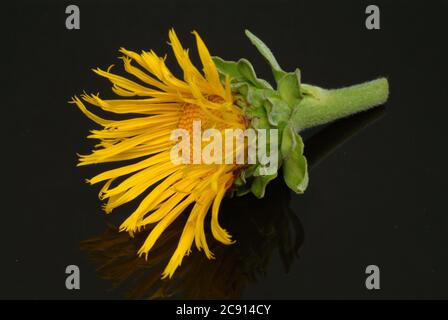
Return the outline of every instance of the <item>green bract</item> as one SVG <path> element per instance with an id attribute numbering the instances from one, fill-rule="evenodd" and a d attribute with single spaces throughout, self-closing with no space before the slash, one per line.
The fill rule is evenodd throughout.
<path id="1" fill-rule="evenodd" d="M 218 57 L 214 57 L 214 61 L 219 71 L 223 76 L 228 75 L 232 78 L 231 83 L 233 91 L 237 98 L 236 103 L 242 107 L 245 115 L 250 121 L 253 128 L 268 129 L 278 129 L 280 145 L 279 164 L 283 164 L 283 175 L 286 183 L 292 190 L 298 193 L 303 193 L 308 184 L 307 161 L 303 154 L 303 145 L 302 138 L 294 130 L 294 125 L 290 123 L 293 112 L 299 105 L 302 98 L 300 87 L 300 72 L 297 68 L 294 72 L 286 72 L 282 70 L 269 48 L 263 42 L 250 32 L 246 31 L 248 37 L 271 66 L 276 83 L 275 90 L 267 81 L 258 78 L 250 62 L 242 58 L 238 62 L 226 61 Z M 256 196 L 260 198 L 264 196 L 265 188 L 270 181 L 277 177 L 277 173 L 270 175 L 260 175 L 258 171 L 258 165 L 252 165 L 247 169 L 242 171 L 235 184 L 238 188 L 237 194 L 243 194 L 250 191 Z M 246 185 L 248 177 L 253 179 L 249 189 Z"/>
<path id="2" fill-rule="evenodd" d="M 290 72 L 283 71 L 269 48 L 258 38 L 246 29 L 246 34 L 270 66 L 276 83 L 275 89 L 265 80 L 258 78 L 253 67 L 247 59 L 241 59 L 237 62 L 225 60 L 219 57 L 213 58 L 215 64 L 222 77 L 231 76 L 231 86 L 235 99 L 235 103 L 241 107 L 252 128 L 259 129 L 278 129 L 278 139 L 279 168 L 282 167 L 284 180 L 291 190 L 297 193 L 303 193 L 308 186 L 308 174 L 307 161 L 304 155 L 304 144 L 299 132 L 307 128 L 329 122 L 367 109 L 385 102 L 388 96 L 388 81 L 384 78 L 353 86 L 334 90 L 327 90 L 316 86 L 301 84 L 300 69 Z M 237 195 L 241 195 L 250 192 L 260 198 L 264 196 L 266 186 L 269 182 L 277 177 L 277 172 L 269 175 L 260 174 L 260 164 L 246 166 L 234 183 Z"/>

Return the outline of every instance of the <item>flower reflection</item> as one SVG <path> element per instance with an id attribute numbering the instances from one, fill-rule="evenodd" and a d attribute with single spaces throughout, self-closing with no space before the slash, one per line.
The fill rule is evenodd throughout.
<path id="1" fill-rule="evenodd" d="M 120 233 L 115 226 L 109 225 L 102 235 L 83 241 L 80 246 L 87 251 L 99 274 L 103 278 L 111 281 L 115 287 L 125 290 L 128 298 L 152 298 L 225 299 L 240 298 L 248 283 L 255 281 L 264 275 L 273 252 L 278 250 L 286 272 L 290 269 L 304 241 L 304 232 L 300 220 L 289 204 L 293 195 L 282 181 L 277 180 L 269 186 L 270 190 L 262 200 L 252 197 L 238 198 L 223 202 L 221 219 L 224 228 L 234 230 L 234 237 L 237 241 L 233 246 L 221 246 L 211 235 L 210 230 L 206 230 L 207 239 L 210 239 L 210 248 L 217 258 L 211 261 L 195 250 L 187 257 L 182 265 L 170 280 L 160 279 L 160 275 L 177 246 L 179 233 L 183 228 L 188 217 L 185 215 L 176 220 L 170 228 L 160 237 L 147 261 L 138 257 L 135 253 L 145 240 L 151 228 L 137 234 L 132 238 L 126 233 Z M 384 114 L 384 108 L 378 108 L 332 124 L 307 140 L 307 155 L 312 169 L 338 147 L 366 126 Z"/>

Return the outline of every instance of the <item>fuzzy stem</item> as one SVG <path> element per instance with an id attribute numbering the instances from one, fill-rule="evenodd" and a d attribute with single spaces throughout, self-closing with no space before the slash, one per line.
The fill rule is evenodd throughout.
<path id="1" fill-rule="evenodd" d="M 389 91 L 388 81 L 385 77 L 379 79 L 344 88 L 328 90 L 314 86 L 303 84 L 302 89 L 305 95 L 302 101 L 298 106 L 291 119 L 297 131 L 299 132 L 305 129 L 330 122 L 371 108 L 385 103 L 388 97 Z"/>

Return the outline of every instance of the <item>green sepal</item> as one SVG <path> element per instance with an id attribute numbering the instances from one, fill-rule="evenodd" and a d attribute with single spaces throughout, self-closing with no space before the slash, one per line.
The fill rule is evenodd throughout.
<path id="1" fill-rule="evenodd" d="M 251 192 L 251 188 L 247 183 L 246 185 L 239 187 L 235 191 L 235 195 L 239 197 L 242 196 L 243 196 Z"/>
<path id="2" fill-rule="evenodd" d="M 263 41 L 262 41 L 248 30 L 244 30 L 246 35 L 254 46 L 257 48 L 260 53 L 266 60 L 270 65 L 275 79 L 277 82 L 283 77 L 285 73 L 281 68 L 276 59 L 272 53 L 272 52 Z"/>
<path id="3" fill-rule="evenodd" d="M 254 174 L 254 173 L 258 166 L 259 165 L 254 164 L 252 165 L 250 165 L 245 168 L 244 172 L 245 178 L 250 178 L 255 175 Z"/>
<path id="4" fill-rule="evenodd" d="M 293 107 L 297 106 L 300 102 L 302 98 L 300 83 L 300 71 L 301 70 L 297 69 L 293 72 L 287 73 L 278 81 L 278 85 L 277 89 L 280 95 L 289 105 L 289 106 Z"/>
<path id="5" fill-rule="evenodd" d="M 265 89 L 272 89 L 272 86 L 266 81 L 262 79 L 257 78 L 255 71 L 252 65 L 248 60 L 244 59 L 240 59 L 237 63 L 237 67 L 239 72 L 241 76 L 247 80 L 253 85 L 258 88 Z"/>
<path id="6" fill-rule="evenodd" d="M 246 183 L 245 177 L 241 175 L 240 175 L 236 177 L 233 183 L 236 187 L 240 187 L 245 185 Z"/>
<path id="7" fill-rule="evenodd" d="M 271 181 L 277 177 L 277 172 L 271 175 L 267 175 L 259 176 L 255 177 L 253 181 L 250 189 L 253 194 L 258 198 L 263 198 L 265 193 L 265 189 L 269 182 Z"/>
<path id="8" fill-rule="evenodd" d="M 217 56 L 213 56 L 212 59 L 217 68 L 219 72 L 220 73 L 224 75 L 228 75 L 233 79 L 237 79 L 241 78 L 241 75 L 238 69 L 237 63 L 233 61 L 227 61 Z"/>
<path id="9" fill-rule="evenodd" d="M 274 97 L 270 97 L 266 99 L 264 104 L 268 119 L 268 120 L 271 125 L 275 127 L 283 127 L 285 123 L 287 123 L 290 117 L 291 111 L 289 106 L 286 101 L 280 98 Z"/>
<path id="10" fill-rule="evenodd" d="M 238 82 L 233 85 L 232 90 L 233 90 L 241 94 L 244 98 L 247 103 L 252 107 L 259 108 L 263 106 L 263 103 L 266 98 L 265 95 L 265 91 L 270 91 L 267 89 L 261 89 L 251 86 L 249 83 L 245 82 Z"/>
<path id="11" fill-rule="evenodd" d="M 297 143 L 296 134 L 292 126 L 288 124 L 284 128 L 282 132 L 281 141 L 281 147 L 280 149 L 283 160 L 284 159 L 288 158 L 291 152 L 291 151 L 295 150 Z"/>
<path id="12" fill-rule="evenodd" d="M 222 79 L 227 75 L 231 77 L 231 87 L 237 105 L 241 107 L 246 118 L 250 121 L 251 127 L 258 129 L 278 129 L 280 146 L 275 147 L 279 150 L 278 168 L 283 167 L 283 173 L 286 184 L 296 193 L 303 193 L 308 184 L 307 161 L 303 154 L 303 141 L 297 133 L 292 121 L 303 98 L 302 87 L 300 81 L 300 70 L 296 69 L 293 73 L 283 71 L 269 48 L 256 36 L 246 30 L 246 35 L 270 65 L 277 85 L 276 90 L 266 81 L 258 78 L 252 66 L 248 60 L 241 58 L 238 62 L 226 61 L 218 57 L 213 58 Z M 278 172 L 266 171 L 262 172 L 263 167 L 259 164 L 255 164 L 244 169 L 245 174 L 240 175 L 234 183 L 237 195 L 245 194 L 250 191 L 258 198 L 263 197 L 267 184 L 278 176 Z"/>
<path id="13" fill-rule="evenodd" d="M 246 59 L 241 59 L 237 62 L 233 61 L 227 61 L 219 57 L 215 56 L 212 59 L 221 75 L 229 75 L 232 79 L 234 86 L 241 82 L 246 82 L 257 88 L 264 89 L 272 89 L 272 87 L 266 80 L 258 78 L 254 69 L 251 63 Z"/>
<path id="14" fill-rule="evenodd" d="M 293 72 L 286 72 L 281 68 L 271 50 L 267 46 L 264 42 L 257 37 L 248 30 L 245 30 L 246 35 L 257 49 L 270 65 L 273 73 L 274 78 L 277 83 L 277 90 L 280 95 L 290 106 L 294 106 L 298 105 L 302 97 L 301 93 L 300 82 L 300 71 L 301 70 L 297 69 Z"/>
<path id="15" fill-rule="evenodd" d="M 256 117 L 252 119 L 251 120 L 251 127 L 255 128 L 256 129 L 270 129 L 270 125 L 267 119 L 268 118 Z"/>
<path id="16" fill-rule="evenodd" d="M 308 174 L 307 161 L 303 153 L 304 149 L 304 145 L 302 139 L 298 134 L 294 133 L 295 137 L 296 144 L 294 149 L 289 153 L 287 157 L 283 158 L 283 173 L 284 179 L 289 188 L 296 193 L 300 194 L 304 192 L 308 185 Z"/>

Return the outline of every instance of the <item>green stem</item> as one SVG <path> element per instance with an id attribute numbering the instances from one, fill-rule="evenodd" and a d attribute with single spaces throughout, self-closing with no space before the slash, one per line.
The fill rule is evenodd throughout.
<path id="1" fill-rule="evenodd" d="M 371 108 L 385 103 L 388 97 L 389 91 L 388 81 L 385 77 L 379 79 L 344 88 L 328 90 L 314 86 L 303 84 L 302 89 L 304 97 L 294 113 L 291 119 L 297 131 L 299 132 L 305 129 L 330 122 Z"/>

